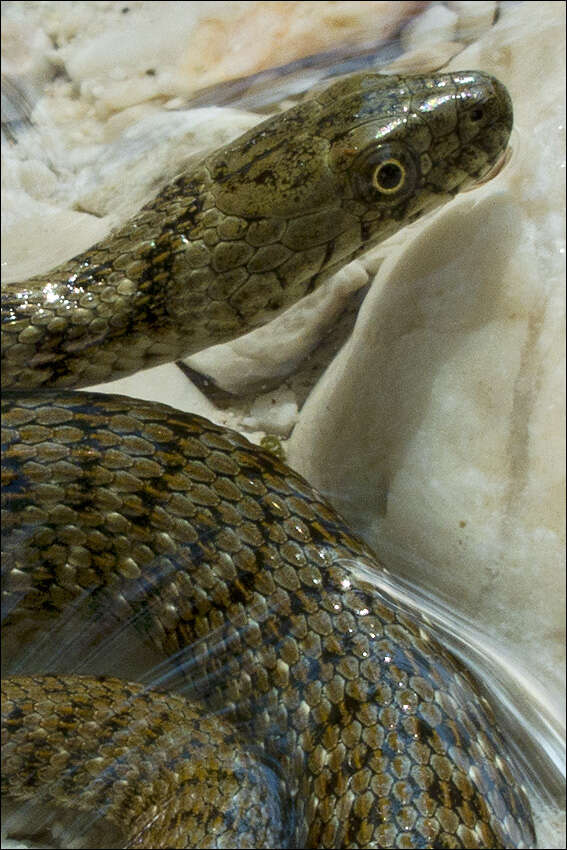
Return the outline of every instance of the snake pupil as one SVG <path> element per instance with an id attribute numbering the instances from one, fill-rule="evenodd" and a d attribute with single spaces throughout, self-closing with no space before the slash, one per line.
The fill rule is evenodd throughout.
<path id="1" fill-rule="evenodd" d="M 404 171 L 400 164 L 394 161 L 387 161 L 379 166 L 375 173 L 374 183 L 377 189 L 381 191 L 390 192 L 394 191 L 400 188 L 404 179 Z"/>
<path id="2" fill-rule="evenodd" d="M 471 121 L 476 122 L 481 120 L 483 116 L 483 109 L 479 107 L 478 107 L 471 111 L 470 116 Z"/>

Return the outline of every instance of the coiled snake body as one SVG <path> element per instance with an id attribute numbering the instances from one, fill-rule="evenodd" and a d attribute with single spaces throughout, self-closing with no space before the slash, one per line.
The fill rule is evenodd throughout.
<path id="1" fill-rule="evenodd" d="M 2 300 L 3 398 L 3 643 L 13 676 L 5 682 L 3 794 L 18 802 L 33 800 L 35 810 L 61 808 L 78 846 L 183 847 L 529 847 L 534 841 L 529 805 L 489 706 L 463 667 L 431 637 L 417 610 L 407 610 L 376 589 L 370 575 L 379 568 L 372 552 L 351 534 L 328 503 L 293 471 L 237 434 L 163 405 L 70 390 L 174 359 L 252 328 L 320 283 L 332 269 L 487 175 L 506 149 L 513 117 L 508 93 L 498 81 L 477 71 L 426 78 L 357 74 L 267 122 L 210 156 L 190 174 L 179 177 L 111 237 L 49 274 L 6 287 Z M 127 668 L 155 687 L 116 679 L 116 646 L 133 646 Z M 154 654 L 146 670 L 141 644 Z M 48 673 L 40 667 L 47 641 Z"/>

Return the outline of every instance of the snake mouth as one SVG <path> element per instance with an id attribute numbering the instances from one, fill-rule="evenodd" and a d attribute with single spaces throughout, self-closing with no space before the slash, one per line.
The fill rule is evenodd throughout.
<path id="1" fill-rule="evenodd" d="M 512 158 L 512 149 L 509 145 L 498 158 L 486 174 L 481 178 L 473 183 L 462 191 L 470 191 L 479 187 L 490 181 L 498 175 Z"/>

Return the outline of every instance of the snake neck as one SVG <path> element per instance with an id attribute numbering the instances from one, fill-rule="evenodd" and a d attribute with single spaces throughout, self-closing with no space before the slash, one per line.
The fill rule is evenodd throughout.
<path id="1" fill-rule="evenodd" d="M 170 297 L 171 283 L 178 271 L 180 253 L 189 256 L 198 236 L 204 201 L 204 184 L 195 177 L 181 177 L 166 187 L 130 221 L 91 248 L 48 273 L 2 287 L 2 376 L 5 387 L 78 386 L 125 376 L 139 369 L 165 362 L 202 346 L 202 339 L 193 340 L 198 324 L 192 323 L 189 329 L 175 310 Z"/>
<path id="2" fill-rule="evenodd" d="M 335 210 L 324 210 L 292 220 L 274 217 L 249 217 L 225 214 L 218 206 L 219 183 L 211 179 L 207 161 L 195 172 L 170 183 L 130 221 L 101 242 L 50 272 L 2 288 L 2 377 L 5 388 L 78 387 L 113 380 L 229 340 L 266 322 L 319 284 L 331 266 L 344 263 L 361 243 L 360 218 L 337 202 Z"/>

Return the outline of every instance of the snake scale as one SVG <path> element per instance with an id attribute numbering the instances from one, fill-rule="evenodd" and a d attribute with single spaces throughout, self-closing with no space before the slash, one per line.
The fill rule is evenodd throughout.
<path id="1" fill-rule="evenodd" d="M 381 569 L 372 551 L 353 535 L 321 495 L 278 459 L 231 431 L 166 406 L 117 396 L 72 391 L 195 352 L 255 327 L 320 284 L 339 265 L 491 174 L 506 149 L 512 125 L 512 106 L 505 86 L 484 73 L 462 72 L 425 78 L 354 74 L 256 127 L 169 184 L 127 224 L 53 272 L 5 288 L 2 299 L 3 447 L 3 643 L 6 659 L 2 788 L 5 799 L 50 819 L 56 811 L 70 829 L 70 846 L 179 847 L 474 848 L 533 847 L 533 825 L 521 777 L 486 700 L 470 674 L 430 633 L 419 611 L 405 607 L 377 588 L 371 576 Z M 129 647 L 129 682 L 116 677 L 119 647 Z"/>

